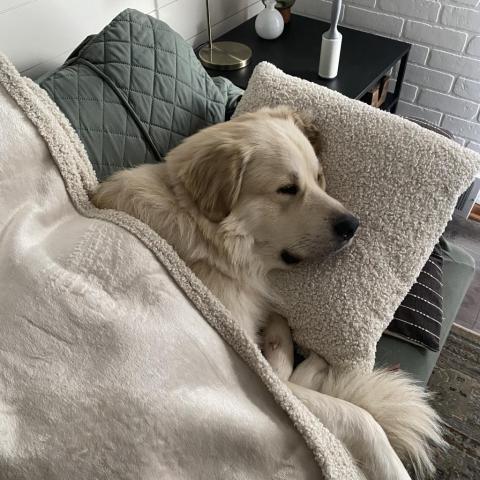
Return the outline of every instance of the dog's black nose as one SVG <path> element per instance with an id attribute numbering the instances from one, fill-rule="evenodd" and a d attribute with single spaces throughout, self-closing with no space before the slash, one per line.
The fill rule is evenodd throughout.
<path id="1" fill-rule="evenodd" d="M 352 238 L 358 228 L 359 224 L 359 219 L 351 214 L 346 214 L 339 217 L 334 221 L 333 228 L 335 233 L 343 240 L 348 240 Z"/>

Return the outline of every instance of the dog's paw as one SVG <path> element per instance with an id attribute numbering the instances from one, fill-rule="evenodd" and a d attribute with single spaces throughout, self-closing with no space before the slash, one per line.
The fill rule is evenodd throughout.
<path id="1" fill-rule="evenodd" d="M 267 359 L 273 355 L 275 351 L 276 350 L 281 346 L 282 342 L 282 340 L 280 336 L 276 335 L 272 335 L 268 338 L 264 339 L 263 346 L 263 351 L 264 355 Z"/>
<path id="2" fill-rule="evenodd" d="M 324 381 L 330 370 L 329 364 L 321 357 L 312 351 L 307 358 L 297 366 L 290 379 L 291 382 L 315 390 L 319 391 Z"/>
<path id="3" fill-rule="evenodd" d="M 290 329 L 286 320 L 282 317 L 275 315 L 270 320 L 264 330 L 263 339 L 263 354 L 273 369 L 282 380 L 288 380 L 293 370 L 293 342 L 291 336 Z"/>

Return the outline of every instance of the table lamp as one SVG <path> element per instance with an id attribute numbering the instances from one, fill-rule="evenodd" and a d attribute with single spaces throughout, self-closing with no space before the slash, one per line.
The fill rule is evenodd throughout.
<path id="1" fill-rule="evenodd" d="M 202 65 L 206 68 L 220 70 L 236 70 L 244 67 L 248 65 L 250 61 L 252 53 L 251 49 L 242 43 L 226 41 L 220 42 L 213 42 L 212 39 L 210 15 L 209 0 L 206 0 L 207 23 L 208 29 L 208 44 L 200 48 L 198 55 Z"/>

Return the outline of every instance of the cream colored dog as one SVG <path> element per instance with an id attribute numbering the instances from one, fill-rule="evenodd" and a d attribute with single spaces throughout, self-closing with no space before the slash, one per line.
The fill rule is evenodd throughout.
<path id="1" fill-rule="evenodd" d="M 359 222 L 346 208 L 325 192 L 325 180 L 317 156 L 321 147 L 319 132 L 308 120 L 286 108 L 261 110 L 203 130 L 187 139 L 169 153 L 165 163 L 141 166 L 116 173 L 95 190 L 92 200 L 96 206 L 124 211 L 148 224 L 174 247 L 178 254 L 229 310 L 248 335 L 257 343 L 261 343 L 260 330 L 265 327 L 264 354 L 278 374 L 336 436 L 344 443 L 369 479 L 381 480 L 410 478 L 399 457 L 412 463 L 419 473 L 431 473 L 430 444 L 441 443 L 437 416 L 425 401 L 425 393 L 404 377 L 390 373 L 336 377 L 321 358 L 313 353 L 293 372 L 293 346 L 287 322 L 274 313 L 276 302 L 266 274 L 275 269 L 285 269 L 298 262 L 325 257 L 346 246 L 354 235 Z"/>

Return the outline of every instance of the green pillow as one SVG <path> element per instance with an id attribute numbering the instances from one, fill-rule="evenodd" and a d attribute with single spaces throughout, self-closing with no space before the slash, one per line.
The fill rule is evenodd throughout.
<path id="1" fill-rule="evenodd" d="M 41 79 L 39 83 L 49 94 L 68 118 L 80 136 L 99 179 L 103 179 L 117 170 L 148 162 L 161 161 L 165 154 L 185 138 L 204 127 L 225 120 L 226 106 L 229 101 L 228 94 L 238 95 L 240 91 L 231 90 L 231 86 L 224 81 L 217 81 L 223 91 L 218 88 L 197 59 L 190 45 L 178 34 L 162 21 L 132 9 L 122 12 L 98 34 L 88 37 L 72 54 L 65 64 L 53 73 Z"/>

